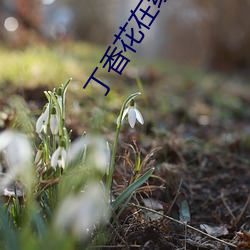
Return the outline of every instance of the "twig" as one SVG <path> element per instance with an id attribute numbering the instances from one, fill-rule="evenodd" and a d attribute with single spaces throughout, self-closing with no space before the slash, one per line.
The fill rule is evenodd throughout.
<path id="1" fill-rule="evenodd" d="M 233 248 L 237 248 L 237 246 L 233 244 L 217 238 L 206 233 L 200 230 L 189 225 L 185 222 L 182 222 L 172 218 L 172 217 L 165 215 L 152 209 L 139 205 L 133 204 L 133 203 L 128 205 L 133 206 L 138 208 L 143 209 L 144 209 L 153 213 L 157 214 L 177 223 L 187 227 L 188 228 L 198 232 L 212 239 L 220 242 L 229 246 Z"/>
<path id="2" fill-rule="evenodd" d="M 180 192 L 181 187 L 182 185 L 182 181 L 184 180 L 181 179 L 179 184 L 178 189 L 174 198 L 166 214 L 169 214 L 171 212 L 172 208 L 175 203 Z"/>
<path id="3" fill-rule="evenodd" d="M 237 226 L 238 222 L 239 223 L 247 209 L 249 205 L 250 201 L 250 194 L 249 194 L 246 202 L 244 207 L 241 212 L 237 217 L 237 219 L 236 217 L 234 221 L 233 221 L 235 226 Z"/>
<path id="4" fill-rule="evenodd" d="M 222 201 L 224 205 L 228 211 L 231 216 L 234 222 L 236 219 L 236 218 L 233 213 L 229 206 L 228 205 L 226 201 L 224 196 L 224 192 L 222 191 L 220 196 L 221 196 Z"/>
<path id="5" fill-rule="evenodd" d="M 50 182 L 46 184 L 47 183 L 44 183 L 45 185 L 41 190 L 34 195 L 35 198 L 37 198 L 47 189 L 53 186 L 53 184 L 58 183 L 58 179 L 60 178 L 58 178 L 54 180 L 50 180 Z M 39 186 L 37 187 L 39 187 L 41 183 L 39 183 Z"/>
<path id="6" fill-rule="evenodd" d="M 185 234 L 184 247 L 185 250 L 187 249 L 187 222 L 184 222 L 185 230 Z"/>
<path id="7" fill-rule="evenodd" d="M 113 249 L 117 248 L 121 248 L 128 247 L 128 246 L 124 245 L 107 246 L 105 245 L 98 245 L 96 246 L 90 246 L 89 249 L 96 249 L 103 248 L 107 248 L 111 249 L 109 248 L 115 248 Z M 130 248 L 131 247 L 136 248 L 140 248 L 143 246 L 139 245 L 129 245 Z"/>

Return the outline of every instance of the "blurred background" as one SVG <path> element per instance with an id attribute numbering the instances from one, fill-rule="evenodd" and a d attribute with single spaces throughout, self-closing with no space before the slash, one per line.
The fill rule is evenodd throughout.
<path id="1" fill-rule="evenodd" d="M 159 15 L 149 32 L 145 34 L 145 39 L 137 48 L 137 56 L 149 58 L 158 58 L 179 63 L 202 66 L 211 69 L 223 71 L 248 71 L 250 60 L 250 0 L 209 0 L 169 0 L 162 4 Z M 108 46 L 113 40 L 114 36 L 119 30 L 119 26 L 126 22 L 130 14 L 130 10 L 134 8 L 139 1 L 128 0 L 35 0 L 0 0 L 0 40 L 10 46 L 19 48 L 30 43 L 55 42 L 75 39 Z"/>

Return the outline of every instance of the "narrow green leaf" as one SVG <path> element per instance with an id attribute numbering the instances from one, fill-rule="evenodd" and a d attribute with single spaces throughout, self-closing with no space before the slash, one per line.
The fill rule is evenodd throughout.
<path id="1" fill-rule="evenodd" d="M 10 224 L 8 220 L 8 216 L 7 213 L 3 212 L 2 208 L 0 208 L 0 227 L 2 230 L 4 237 L 6 245 L 6 250 L 21 250 L 20 242 L 17 234 L 13 227 Z"/>
<path id="2" fill-rule="evenodd" d="M 38 234 L 40 237 L 44 236 L 45 230 L 45 223 L 43 219 L 41 214 L 39 212 L 35 211 L 34 210 L 33 219 L 36 226 L 37 232 L 38 230 Z"/>
<path id="3" fill-rule="evenodd" d="M 136 164 L 136 168 L 135 169 L 137 173 L 140 171 L 142 164 L 141 166 L 141 162 L 140 151 L 137 155 L 137 159 L 135 160 L 137 160 Z"/>
<path id="4" fill-rule="evenodd" d="M 121 205 L 123 201 L 127 199 L 132 193 L 144 183 L 145 183 L 154 171 L 154 168 L 149 169 L 144 175 L 139 178 L 132 184 L 121 193 L 116 200 L 112 203 L 112 207 L 114 211 Z"/>
<path id="5" fill-rule="evenodd" d="M 119 211 L 115 217 L 112 223 L 113 226 L 119 218 L 122 213 L 126 207 L 131 198 L 132 198 L 133 194 L 132 192 L 127 199 L 119 210 Z"/>
<path id="6" fill-rule="evenodd" d="M 183 222 L 190 222 L 191 218 L 189 206 L 187 200 L 183 200 L 181 203 L 181 207 L 179 213 L 180 211 L 180 221 Z"/>
<path id="7" fill-rule="evenodd" d="M 72 78 L 71 77 L 63 87 L 62 94 L 65 95 L 69 84 L 71 82 Z"/>

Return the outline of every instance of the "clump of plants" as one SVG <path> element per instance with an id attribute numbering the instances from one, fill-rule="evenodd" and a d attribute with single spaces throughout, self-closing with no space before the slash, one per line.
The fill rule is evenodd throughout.
<path id="1" fill-rule="evenodd" d="M 140 93 L 131 94 L 123 103 L 117 121 L 116 134 L 113 142 L 107 142 L 103 136 L 85 134 L 73 141 L 71 139 L 72 131 L 68 131 L 65 125 L 66 107 L 66 94 L 70 79 L 66 84 L 45 93 L 47 102 L 43 109 L 42 113 L 37 120 L 34 131 L 25 134 L 14 130 L 6 130 L 0 133 L 1 175 L 0 189 L 2 193 L 1 207 L 0 212 L 0 249 L 7 249 L 84 249 L 90 246 L 104 244 L 112 238 L 112 227 L 119 217 L 136 190 L 146 182 L 153 172 L 154 168 L 144 168 L 145 162 L 136 157 L 135 168 L 132 181 L 119 193 L 114 195 L 112 190 L 118 141 L 122 121 L 128 116 L 128 121 L 131 127 L 135 126 L 136 120 L 142 124 L 144 123 L 143 116 L 135 106 L 135 99 Z"/>

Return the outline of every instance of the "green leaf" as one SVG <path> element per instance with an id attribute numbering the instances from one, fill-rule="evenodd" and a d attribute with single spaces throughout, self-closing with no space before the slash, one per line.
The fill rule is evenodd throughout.
<path id="1" fill-rule="evenodd" d="M 189 206 L 187 200 L 183 200 L 181 203 L 181 207 L 179 213 L 180 211 L 180 221 L 183 222 L 190 222 L 191 218 Z"/>
<path id="2" fill-rule="evenodd" d="M 136 164 L 135 171 L 138 173 L 140 171 L 142 164 L 141 166 L 141 162 L 140 151 L 137 155 Z"/>
<path id="3" fill-rule="evenodd" d="M 71 77 L 63 87 L 62 92 L 63 98 L 66 94 L 66 92 L 69 84 L 72 80 L 72 79 Z"/>
<path id="4" fill-rule="evenodd" d="M 17 234 L 13 227 L 9 222 L 7 213 L 5 213 L 0 207 L 0 228 L 2 229 L 6 245 L 6 249 L 9 250 L 21 250 L 20 242 Z"/>
<path id="5" fill-rule="evenodd" d="M 119 211 L 115 217 L 112 223 L 113 226 L 119 218 L 122 213 L 126 207 L 131 198 L 132 198 L 133 194 L 132 192 L 124 203 L 122 207 L 121 207 Z"/>
<path id="6" fill-rule="evenodd" d="M 45 232 L 46 227 L 45 229 L 45 224 L 44 220 L 42 216 L 38 211 L 34 211 L 33 218 L 34 223 L 36 227 L 38 234 L 41 238 L 42 235 L 43 237 Z"/>
<path id="7" fill-rule="evenodd" d="M 132 184 L 121 193 L 116 200 L 112 203 L 112 207 L 114 211 L 121 205 L 123 201 L 127 199 L 130 195 L 144 183 L 145 183 L 152 174 L 154 172 L 154 168 L 149 169 L 144 175 L 139 178 Z"/>

